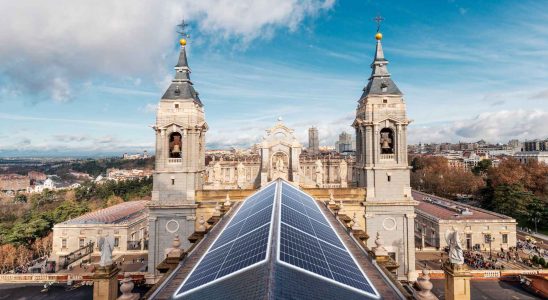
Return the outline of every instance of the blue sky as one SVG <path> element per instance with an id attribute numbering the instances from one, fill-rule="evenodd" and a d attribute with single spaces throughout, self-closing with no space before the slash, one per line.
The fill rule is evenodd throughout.
<path id="1" fill-rule="evenodd" d="M 320 129 L 321 145 L 332 145 L 341 131 L 349 131 L 357 101 L 370 73 L 376 25 L 372 20 L 379 12 L 386 19 L 382 25 L 383 45 L 393 79 L 405 95 L 409 117 L 414 120 L 409 130 L 409 142 L 475 141 L 483 138 L 491 142 L 505 142 L 511 138 L 548 138 L 548 1 L 342 1 L 328 0 L 230 1 L 226 0 L 112 1 L 0 1 L 0 17 L 7 25 L 0 29 L 0 129 L 0 156 L 27 155 L 63 155 L 138 152 L 153 148 L 153 131 L 147 126 L 154 123 L 154 109 L 172 76 L 178 53 L 176 24 L 184 17 L 190 25 L 191 40 L 188 49 L 191 77 L 205 105 L 206 118 L 210 128 L 207 137 L 209 148 L 246 147 L 258 141 L 280 115 L 306 146 L 307 127 L 314 125 Z"/>

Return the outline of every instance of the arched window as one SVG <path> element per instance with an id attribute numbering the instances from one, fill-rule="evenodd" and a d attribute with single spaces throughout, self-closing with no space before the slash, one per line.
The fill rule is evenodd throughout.
<path id="1" fill-rule="evenodd" d="M 394 152 L 394 136 L 393 131 L 389 128 L 383 128 L 380 132 L 380 138 L 381 154 L 393 154 Z"/>
<path id="2" fill-rule="evenodd" d="M 182 150 L 182 137 L 180 133 L 176 132 L 170 134 L 169 143 L 169 157 L 172 158 L 181 158 Z"/>

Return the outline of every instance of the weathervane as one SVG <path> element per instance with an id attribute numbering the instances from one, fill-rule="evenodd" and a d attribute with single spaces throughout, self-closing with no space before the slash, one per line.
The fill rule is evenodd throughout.
<path id="1" fill-rule="evenodd" d="M 377 32 L 380 32 L 380 28 L 381 22 L 385 20 L 382 16 L 378 15 L 373 19 L 377 24 Z"/>

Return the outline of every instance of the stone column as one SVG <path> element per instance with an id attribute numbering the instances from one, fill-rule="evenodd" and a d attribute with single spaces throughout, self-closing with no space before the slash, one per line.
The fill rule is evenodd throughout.
<path id="1" fill-rule="evenodd" d="M 470 284 L 471 274 L 465 265 L 458 265 L 447 262 L 441 267 L 444 271 L 446 279 L 445 282 L 445 300 L 470 300 L 471 298 Z"/>
<path id="2" fill-rule="evenodd" d="M 415 229 L 414 223 L 416 215 L 415 213 L 408 213 L 405 215 L 406 225 L 406 235 L 407 233 L 405 244 L 404 242 L 405 248 L 404 250 L 408 252 L 406 256 L 407 259 L 405 263 L 407 264 L 405 269 L 407 269 L 407 281 L 414 281 L 417 279 L 415 269 L 415 242 L 414 227 Z"/>
<path id="3" fill-rule="evenodd" d="M 118 291 L 118 284 L 117 275 L 120 270 L 113 264 L 105 267 L 100 267 L 93 273 L 92 279 L 94 283 L 93 292 L 93 300 L 113 300 L 117 299 Z"/>

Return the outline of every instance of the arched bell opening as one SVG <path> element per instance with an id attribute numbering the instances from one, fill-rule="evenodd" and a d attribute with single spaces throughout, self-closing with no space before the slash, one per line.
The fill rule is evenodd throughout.
<path id="1" fill-rule="evenodd" d="M 182 136 L 179 132 L 175 132 L 169 135 L 169 157 L 172 158 L 181 158 L 182 156 Z"/>
<path id="2" fill-rule="evenodd" d="M 388 128 L 383 128 L 380 132 L 380 138 L 381 154 L 394 154 L 394 134 L 392 129 Z"/>

